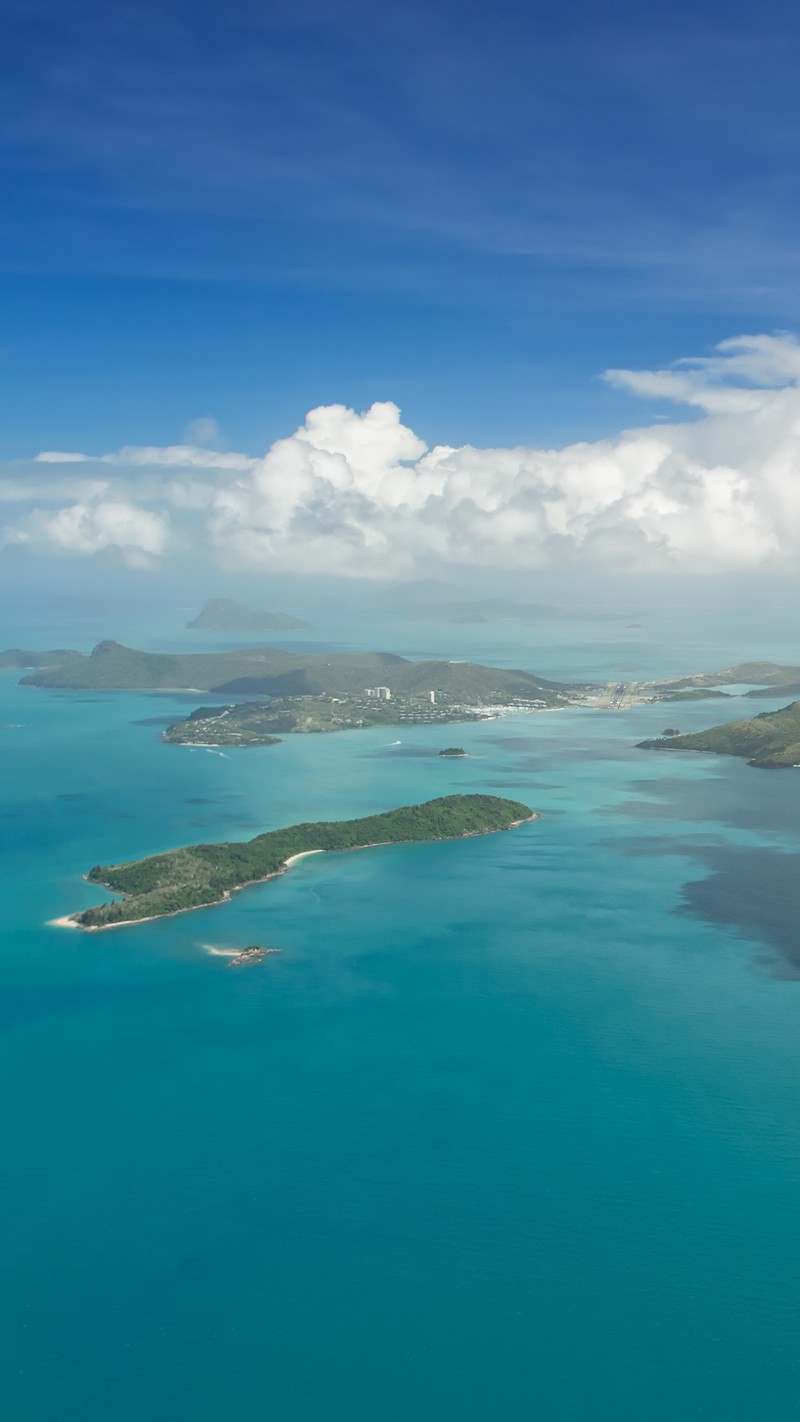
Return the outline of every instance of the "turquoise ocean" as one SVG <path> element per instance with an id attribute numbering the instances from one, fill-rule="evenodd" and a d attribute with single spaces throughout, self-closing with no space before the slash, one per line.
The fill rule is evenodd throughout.
<path id="1" fill-rule="evenodd" d="M 0 673 L 0 831 L 3 873 L 0 1024 L 3 1416 L 11 1422 L 220 1422 L 585 1422 L 789 1422 L 800 1407 L 800 779 L 727 760 L 640 752 L 635 743 L 673 721 L 688 730 L 772 706 L 737 700 L 607 713 L 574 710 L 442 730 L 419 728 L 289 738 L 277 747 L 222 753 L 162 744 L 160 729 L 208 696 L 59 693 L 19 687 L 17 672 Z M 91 866 L 201 840 L 242 837 L 303 819 L 349 817 L 463 790 L 519 797 L 543 816 L 514 832 L 472 840 L 315 857 L 222 907 L 88 936 L 47 923 L 100 897 L 80 876 Z M 711 668 L 756 655 L 800 661 L 794 614 L 758 621 L 651 617 L 646 626 L 573 621 L 534 629 L 360 620 L 331 612 L 290 646 L 382 648 L 416 656 L 468 657 L 560 676 L 612 678 Z M 81 646 L 108 636 L 152 649 L 230 645 L 243 639 L 190 640 L 178 617 L 63 614 L 3 627 L 0 645 Z M 283 948 L 258 967 L 233 972 L 209 950 L 259 942 Z M 455 740 L 470 758 L 443 762 L 436 751 Z"/>

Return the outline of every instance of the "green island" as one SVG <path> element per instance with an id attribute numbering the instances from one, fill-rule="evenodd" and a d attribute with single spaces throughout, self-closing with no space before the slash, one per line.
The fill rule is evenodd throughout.
<path id="1" fill-rule="evenodd" d="M 480 706 L 521 700 L 546 707 L 569 704 L 586 686 L 549 681 L 526 671 L 490 667 L 459 660 L 415 662 L 388 652 L 309 654 L 268 647 L 221 652 L 180 654 L 144 652 L 112 641 L 100 642 L 88 656 L 70 656 L 60 664 L 41 667 L 20 680 L 22 685 L 44 688 L 104 691 L 137 690 L 181 690 L 210 691 L 233 700 L 237 695 L 273 697 L 357 697 L 389 691 L 390 699 L 440 697 L 455 703 Z"/>
<path id="2" fill-rule="evenodd" d="M 443 749 L 438 752 L 440 757 L 453 758 L 465 757 L 467 754 L 466 750 L 462 747 L 449 746 Z"/>
<path id="3" fill-rule="evenodd" d="M 786 707 L 749 718 L 714 727 L 702 732 L 670 735 L 640 743 L 640 748 L 673 751 L 697 751 L 746 758 L 753 767 L 778 769 L 800 766 L 800 701 L 794 701 Z"/>
<path id="4" fill-rule="evenodd" d="M 64 920 L 90 931 L 224 903 L 237 890 L 284 872 L 299 855 L 323 851 L 343 851 L 397 843 L 437 841 L 481 835 L 509 829 L 536 817 L 533 811 L 521 802 L 480 794 L 448 796 L 354 820 L 300 824 L 256 836 L 250 841 L 192 845 L 119 865 L 92 867 L 86 879 L 124 896 L 123 900 L 91 907 Z"/>
<path id="5" fill-rule="evenodd" d="M 209 691 L 225 699 L 223 704 L 202 706 L 167 729 L 163 740 L 175 744 L 240 747 L 270 745 L 286 734 L 331 732 L 368 727 L 440 724 L 475 721 L 506 714 L 579 704 L 589 689 L 587 685 L 549 681 L 527 671 L 491 667 L 460 660 L 415 662 L 392 653 L 337 653 L 314 655 L 266 647 L 209 653 L 172 654 L 143 652 L 109 641 L 98 644 L 89 656 L 71 655 L 59 664 L 43 665 L 22 678 L 21 685 L 43 688 L 104 691 L 137 690 L 178 690 Z"/>

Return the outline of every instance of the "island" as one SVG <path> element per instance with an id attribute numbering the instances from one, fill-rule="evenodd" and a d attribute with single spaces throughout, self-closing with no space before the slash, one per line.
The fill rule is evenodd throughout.
<path id="1" fill-rule="evenodd" d="M 402 698 L 425 698 L 430 706 L 445 698 L 452 703 L 483 706 L 521 700 L 541 706 L 568 705 L 586 686 L 547 680 L 531 672 L 484 666 L 459 659 L 415 662 L 390 652 L 308 654 L 271 647 L 255 647 L 222 652 L 194 653 L 153 653 L 130 648 L 113 641 L 104 641 L 95 646 L 90 656 L 71 657 L 60 665 L 43 667 L 22 678 L 21 685 L 66 690 L 116 691 L 131 690 L 175 690 L 210 691 L 232 702 L 237 696 L 278 698 L 315 697 L 366 697 L 378 702 Z"/>
<path id="2" fill-rule="evenodd" d="M 751 766 L 774 769 L 800 767 L 800 699 L 776 711 L 762 713 L 754 717 L 714 727 L 702 732 L 683 734 L 665 734 L 660 738 L 639 742 L 639 748 L 674 751 L 697 751 L 746 758 Z"/>
<path id="3" fill-rule="evenodd" d="M 243 949 L 229 959 L 227 967 L 237 967 L 251 965 L 261 961 L 267 956 L 283 951 L 275 947 L 267 948 L 256 945 L 252 945 Z"/>
<path id="4" fill-rule="evenodd" d="M 74 659 L 85 660 L 79 651 L 72 649 L 51 649 L 40 651 L 35 651 L 17 648 L 11 648 L 0 651 L 0 669 L 28 670 L 62 665 Z"/>
<path id="5" fill-rule="evenodd" d="M 310 630 L 311 624 L 293 615 L 245 606 L 229 599 L 216 598 L 208 600 L 195 618 L 185 624 L 188 629 L 199 630 L 241 631 Z"/>
<path id="6" fill-rule="evenodd" d="M 240 748 L 276 744 L 282 735 L 322 733 L 387 726 L 442 724 L 483 720 L 499 713 L 499 708 L 490 711 L 478 705 L 466 705 L 443 700 L 432 704 L 426 697 L 396 696 L 382 700 L 367 690 L 358 695 L 274 698 L 267 702 L 255 701 L 229 706 L 198 707 L 190 716 L 169 726 L 162 734 L 168 744 Z M 540 709 L 532 703 L 517 702 L 502 709 Z"/>
<path id="7" fill-rule="evenodd" d="M 751 660 L 711 673 L 696 673 L 641 684 L 640 691 L 649 690 L 663 700 L 692 699 L 710 695 L 725 695 L 718 689 L 725 686 L 745 685 L 752 688 L 743 694 L 750 696 L 778 696 L 796 694 L 800 689 L 800 667 L 759 660 Z"/>
<path id="8" fill-rule="evenodd" d="M 467 755 L 465 748 L 452 746 L 443 749 L 438 752 L 439 757 L 455 758 L 464 757 Z"/>
<path id="9" fill-rule="evenodd" d="M 449 796 L 353 820 L 300 824 L 262 834 L 248 841 L 193 845 L 123 864 L 93 867 L 86 877 L 90 881 L 125 897 L 87 909 L 61 920 L 87 930 L 105 929 L 223 903 L 244 887 L 280 875 L 302 856 L 314 853 L 344 851 L 392 844 L 460 839 L 511 829 L 538 817 L 522 802 L 481 794 Z"/>

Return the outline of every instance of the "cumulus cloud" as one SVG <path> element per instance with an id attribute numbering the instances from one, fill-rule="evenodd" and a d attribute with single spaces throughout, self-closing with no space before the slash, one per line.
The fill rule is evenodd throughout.
<path id="1" fill-rule="evenodd" d="M 425 446 L 391 402 L 378 402 L 361 414 L 339 404 L 313 409 L 296 432 L 276 442 L 262 458 L 188 445 L 128 448 L 96 457 L 49 452 L 38 456 L 34 467 L 82 464 L 81 490 L 70 495 L 67 470 L 44 493 L 30 485 L 30 508 L 5 530 L 5 542 L 86 555 L 117 547 L 136 566 L 177 555 L 190 544 L 226 568 L 335 573 L 365 577 L 411 577 L 448 564 L 511 568 L 582 564 L 595 567 L 724 571 L 765 566 L 797 570 L 800 546 L 800 345 L 789 335 L 739 337 L 723 343 L 709 356 L 683 360 L 662 371 L 606 371 L 608 382 L 640 395 L 690 407 L 690 417 L 556 449 Z M 18 470 L 7 479 L 11 503 L 26 485 Z"/>
<path id="2" fill-rule="evenodd" d="M 8 531 L 7 540 L 10 545 L 45 545 L 57 551 L 87 555 L 116 549 L 131 567 L 150 568 L 166 550 L 169 538 L 169 519 L 165 514 L 149 511 L 119 500 L 107 499 L 92 504 L 74 503 L 52 512 L 35 509 L 22 524 Z"/>

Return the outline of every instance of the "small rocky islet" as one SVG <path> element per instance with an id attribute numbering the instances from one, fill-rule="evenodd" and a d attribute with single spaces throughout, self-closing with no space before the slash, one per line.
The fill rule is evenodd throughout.
<path id="1" fill-rule="evenodd" d="M 239 952 L 229 960 L 227 967 L 239 967 L 254 964 L 260 962 L 269 955 L 280 953 L 282 949 L 275 947 L 265 947 L 258 945 L 250 945 Z"/>

